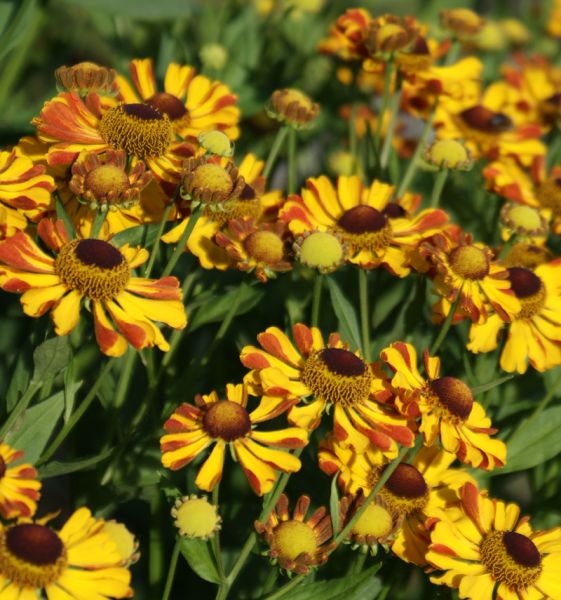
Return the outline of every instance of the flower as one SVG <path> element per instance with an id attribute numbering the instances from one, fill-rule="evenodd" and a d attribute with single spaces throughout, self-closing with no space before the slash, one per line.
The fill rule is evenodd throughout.
<path id="1" fill-rule="evenodd" d="M 135 536 L 129 531 L 125 525 L 114 520 L 110 520 L 104 522 L 101 532 L 107 534 L 116 545 L 120 558 L 119 566 L 127 567 L 137 562 L 140 557 L 140 552 L 138 552 L 139 543 Z"/>
<path id="2" fill-rule="evenodd" d="M 319 104 L 314 102 L 304 93 L 297 89 L 284 89 L 276 91 L 272 94 L 269 107 L 266 112 L 269 116 L 296 128 L 300 128 L 308 125 L 318 116 L 320 109 Z"/>
<path id="3" fill-rule="evenodd" d="M 22 294 L 21 301 L 25 314 L 37 318 L 50 311 L 56 335 L 66 335 L 76 327 L 80 318 L 80 306 L 83 299 L 90 303 L 94 319 L 96 340 L 102 352 L 111 356 L 120 356 L 126 351 L 128 342 L 137 349 L 155 346 L 166 352 L 170 347 L 153 321 L 161 321 L 176 329 L 183 329 L 187 322 L 178 281 L 174 276 L 155 280 L 132 276 L 132 270 L 147 261 L 148 252 L 141 248 L 132 248 L 127 245 L 119 248 L 109 241 L 89 238 L 70 240 L 61 221 L 54 223 L 45 219 L 39 223 L 38 232 L 41 239 L 55 254 L 55 259 L 47 254 L 25 233 L 19 232 L 11 238 L 0 242 L 0 285 L 4 290 Z M 113 322 L 108 319 L 107 310 Z"/>
<path id="4" fill-rule="evenodd" d="M 526 516 L 521 518 L 518 505 L 489 498 L 486 491 L 479 492 L 473 483 L 466 483 L 461 490 L 461 512 L 456 520 L 444 519 L 436 523 L 431 533 L 431 544 L 426 558 L 435 569 L 442 570 L 444 574 L 431 577 L 433 583 L 459 589 L 460 598 L 476 598 L 482 600 L 524 598 L 561 598 L 561 583 L 559 577 L 559 565 L 561 561 L 561 528 L 543 531 L 533 531 Z"/>
<path id="5" fill-rule="evenodd" d="M 417 354 L 414 347 L 404 342 L 395 342 L 381 352 L 381 357 L 394 373 L 391 383 L 397 394 L 396 406 L 406 415 L 421 417 L 420 431 L 426 446 L 433 446 L 438 438 L 443 448 L 447 451 L 455 454 L 461 462 L 487 470 L 503 466 L 506 460 L 506 446 L 501 440 L 491 439 L 490 435 L 496 432 L 481 405 L 474 401 L 472 392 L 466 384 L 457 378 L 448 376 L 440 377 L 440 358 L 430 357 L 427 350 L 423 353 L 423 361 L 427 379 L 423 378 L 417 369 Z"/>
<path id="6" fill-rule="evenodd" d="M 368 25 L 365 43 L 370 56 L 376 60 L 389 60 L 393 52 L 403 52 L 411 46 L 419 34 L 419 27 L 414 18 L 410 16 L 402 17 L 390 14 L 371 19 Z"/>
<path id="7" fill-rule="evenodd" d="M 261 348 L 246 345 L 241 352 L 241 362 L 251 370 L 243 379 L 257 394 L 289 399 L 300 404 L 291 408 L 288 417 L 291 423 L 311 430 L 319 425 L 322 413 L 332 406 L 333 412 L 334 431 L 337 438 L 360 448 L 370 440 L 390 456 L 397 455 L 397 442 L 410 447 L 414 441 L 414 435 L 405 419 L 397 414 L 389 404 L 381 404 L 374 399 L 374 394 L 383 392 L 384 384 L 371 365 L 365 362 L 358 353 L 351 352 L 341 341 L 338 334 L 331 334 L 326 345 L 318 328 L 297 324 L 293 328 L 294 345 L 280 329 L 271 326 L 257 336 Z M 310 396 L 314 397 L 307 403 L 299 401 Z"/>
<path id="8" fill-rule="evenodd" d="M 226 384 L 226 399 L 221 399 L 215 391 L 207 395 L 196 395 L 195 406 L 184 403 L 177 408 L 164 425 L 166 433 L 160 440 L 163 467 L 175 470 L 189 464 L 210 445 L 215 446 L 198 471 L 195 483 L 201 490 L 212 491 L 222 476 L 226 447 L 229 447 L 244 471 L 254 492 L 260 496 L 270 491 L 276 479 L 277 471 L 294 472 L 300 469 L 301 463 L 297 457 L 277 448 L 303 448 L 308 442 L 307 432 L 301 428 L 295 427 L 271 431 L 255 431 L 254 426 L 274 418 L 286 410 L 290 403 L 263 398 L 255 409 L 249 413 L 247 408 L 249 392 L 244 384 Z"/>
<path id="9" fill-rule="evenodd" d="M 493 260 L 493 251 L 483 244 L 473 242 L 468 235 L 458 245 L 445 235 L 436 235 L 420 247 L 420 254 L 433 262 L 437 270 L 434 280 L 436 290 L 443 298 L 437 308 L 445 317 L 451 309 L 451 305 L 460 295 L 459 309 L 475 322 L 484 322 L 487 318 L 489 305 L 506 320 L 520 311 L 520 303 L 511 288 L 507 270 L 499 263 Z"/>
<path id="10" fill-rule="evenodd" d="M 104 521 L 93 517 L 89 509 L 81 508 L 74 512 L 58 532 L 41 522 L 20 522 L 6 526 L 0 524 L 0 588 L 5 598 L 34 598 L 45 593 L 48 600 L 81 600 L 85 597 L 95 597 L 101 600 L 132 597 L 133 592 L 130 586 L 131 575 L 129 570 L 121 566 L 121 557 L 116 544 L 107 532 L 103 531 Z"/>
<path id="11" fill-rule="evenodd" d="M 268 556 L 283 569 L 287 571 L 305 575 L 312 569 L 325 563 L 334 547 L 334 543 L 326 543 L 332 536 L 331 519 L 325 507 L 318 507 L 306 522 L 305 518 L 311 503 L 310 496 L 301 495 L 297 502 L 291 519 L 288 508 L 288 499 L 286 495 L 282 494 L 266 523 L 255 521 L 255 527 L 258 533 L 263 535 L 269 546 Z"/>
<path id="12" fill-rule="evenodd" d="M 449 30 L 459 37 L 471 36 L 480 32 L 483 28 L 485 24 L 485 20 L 472 10 L 465 8 L 456 8 L 454 9 L 444 10 L 440 11 L 440 18 L 441 24 L 444 28 Z"/>
<path id="13" fill-rule="evenodd" d="M 474 480 L 467 473 L 461 470 L 449 468 L 456 456 L 434 446 L 429 448 L 422 447 L 410 463 L 401 462 L 379 491 L 376 497 L 399 524 L 399 528 L 391 546 L 393 552 L 403 560 L 421 566 L 426 565 L 425 555 L 430 539 L 425 523 L 429 517 L 449 508 L 459 501 L 458 491 L 465 482 Z M 387 460 L 375 446 L 369 446 L 362 451 L 357 452 L 331 439 L 321 443 L 319 455 L 320 468 L 332 477 L 339 471 L 338 484 L 345 493 L 368 495 L 376 485 L 387 466 Z"/>
<path id="14" fill-rule="evenodd" d="M 344 263 L 347 252 L 346 246 L 342 244 L 337 235 L 331 233 L 319 231 L 312 231 L 310 232 L 305 232 L 300 236 L 296 240 L 293 247 L 297 258 L 301 263 L 309 267 L 317 269 L 321 273 L 329 273 L 334 271 Z"/>
<path id="15" fill-rule="evenodd" d="M 46 174 L 45 166 L 36 165 L 16 146 L 12 151 L 0 151 L 0 208 L 2 213 L 0 223 L 0 231 L 5 238 L 13 235 L 16 231 L 25 229 L 28 220 L 37 221 L 52 207 L 51 194 L 56 188 L 54 180 L 51 176 Z"/>
<path id="16" fill-rule="evenodd" d="M 504 327 L 508 332 L 501 354 L 500 363 L 502 369 L 509 372 L 525 373 L 529 364 L 538 371 L 544 371 L 561 364 L 561 281 L 560 277 L 561 259 L 557 259 L 550 262 L 537 265 L 534 271 L 524 267 L 515 266 L 508 269 L 512 289 L 521 304 L 521 311 L 513 318 L 511 323 L 505 323 L 498 314 L 491 315 L 485 324 L 472 324 L 467 348 L 475 353 L 492 351 L 497 348 L 499 334 Z"/>
<path id="17" fill-rule="evenodd" d="M 545 242 L 548 231 L 548 221 L 541 211 L 535 208 L 529 206 L 506 202 L 501 209 L 500 214 L 501 225 L 503 225 L 501 233 L 502 237 L 505 241 L 516 235 L 517 240 L 531 242 Z"/>
<path id="18" fill-rule="evenodd" d="M 177 499 L 174 506 L 171 511 L 171 515 L 175 520 L 174 524 L 178 529 L 181 536 L 206 540 L 211 539 L 217 531 L 221 529 L 222 520 L 219 514 L 217 506 L 210 503 L 206 497 L 202 496 L 191 495 Z"/>
<path id="19" fill-rule="evenodd" d="M 177 183 L 183 160 L 195 152 L 190 143 L 175 139 L 173 125 L 167 114 L 147 104 L 138 102 L 115 104 L 114 99 L 100 98 L 96 93 L 91 93 L 84 99 L 74 92 L 66 92 L 58 95 L 45 104 L 39 116 L 33 119 L 33 123 L 37 128 L 37 134 L 40 141 L 48 144 L 47 159 L 49 165 L 68 165 L 74 162 L 81 151 L 103 152 L 109 149 L 122 150 L 136 159 L 143 160 L 158 179 L 172 185 Z"/>
<path id="20" fill-rule="evenodd" d="M 539 265 L 553 260 L 553 255 L 549 249 L 543 246 L 525 243 L 517 243 L 510 248 L 503 259 L 503 264 L 507 267 L 524 267 L 533 270 Z"/>
<path id="21" fill-rule="evenodd" d="M 20 463 L 24 453 L 13 448 L 6 443 L 0 442 L 0 515 L 5 519 L 13 519 L 19 517 L 30 517 L 35 514 L 37 507 L 37 502 L 40 496 L 41 482 L 37 479 L 38 475 L 36 470 L 30 463 Z"/>
<path id="22" fill-rule="evenodd" d="M 129 64 L 129 69 L 135 90 L 122 75 L 116 78 L 120 98 L 126 103 L 133 104 L 141 102 L 152 107 L 162 114 L 167 116 L 175 132 L 184 139 L 195 140 L 200 132 L 212 129 L 224 132 L 230 140 L 238 139 L 240 132 L 238 126 L 240 111 L 236 104 L 237 98 L 225 84 L 219 81 L 213 81 L 202 75 L 196 75 L 195 67 L 173 63 L 168 64 L 164 78 L 164 91 L 159 92 L 154 72 L 154 66 L 151 59 L 134 59 Z"/>
<path id="23" fill-rule="evenodd" d="M 232 157 L 234 150 L 234 145 L 223 132 L 216 130 L 204 131 L 199 134 L 197 139 L 199 143 L 208 153 L 223 157 Z"/>
<path id="24" fill-rule="evenodd" d="M 467 170 L 471 169 L 473 162 L 470 151 L 459 140 L 447 139 L 445 140 L 437 140 L 425 148 L 424 158 L 428 163 L 436 167 L 457 170 Z"/>
<path id="25" fill-rule="evenodd" d="M 232 261 L 234 267 L 242 271 L 254 271 L 257 278 L 262 282 L 275 277 L 277 272 L 286 272 L 292 269 L 292 264 L 289 259 L 286 236 L 286 226 L 282 222 L 270 223 L 257 223 L 250 219 L 236 219 L 229 222 L 227 229 L 223 232 L 218 232 L 215 236 L 214 240 L 217 245 L 225 249 Z"/>
<path id="26" fill-rule="evenodd" d="M 427 209 L 412 217 L 407 216 L 407 207 L 391 200 L 394 190 L 393 186 L 374 180 L 369 187 L 365 187 L 358 176 L 338 177 L 336 187 L 325 175 L 318 178 L 308 178 L 300 196 L 291 195 L 280 212 L 280 218 L 286 222 L 295 236 L 308 231 L 324 231 L 335 234 L 349 249 L 349 262 L 368 269 L 384 266 L 392 273 L 403 278 L 410 272 L 409 255 L 420 241 L 438 231 L 447 220 L 446 214 L 440 210 Z"/>
<path id="27" fill-rule="evenodd" d="M 113 84 L 117 73 L 114 69 L 101 66 L 92 62 L 80 62 L 70 67 L 64 66 L 58 67 L 55 71 L 55 77 L 58 89 L 72 92 L 76 92 L 84 96 L 91 92 L 104 93 L 111 93 L 113 90 Z"/>
<path id="28" fill-rule="evenodd" d="M 348 60 L 359 59 L 367 56 L 368 52 L 365 45 L 368 26 L 372 18 L 367 9 L 357 8 L 353 8 L 347 10 L 343 15 L 339 16 L 335 24 L 330 27 L 329 37 L 321 41 L 319 47 L 320 52 L 328 54 L 333 54 L 344 60 Z"/>

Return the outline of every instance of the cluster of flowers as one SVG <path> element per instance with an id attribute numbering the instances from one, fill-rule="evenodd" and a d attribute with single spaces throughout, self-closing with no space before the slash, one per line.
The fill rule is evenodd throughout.
<path id="1" fill-rule="evenodd" d="M 410 178 L 397 188 L 377 178 L 365 185 L 352 156 L 352 172 L 333 181 L 324 175 L 307 179 L 299 194 L 265 190 L 271 166 L 248 154 L 237 166 L 231 143 L 239 137 L 237 99 L 225 84 L 197 74 L 189 65 L 169 64 L 162 92 L 158 90 L 151 60 L 132 60 L 129 80 L 111 69 L 88 63 L 57 69 L 60 91 L 33 121 L 37 131 L 0 156 L 0 287 L 20 295 L 24 313 L 35 318 L 50 312 L 56 335 L 67 335 L 79 324 L 82 302 L 93 312 L 95 337 L 103 354 L 120 357 L 128 347 L 170 349 L 156 322 L 181 330 L 188 324 L 178 279 L 171 274 L 182 251 L 191 252 L 205 269 L 252 271 L 262 283 L 298 262 L 328 274 L 349 263 L 362 271 L 383 268 L 401 279 L 413 272 L 430 278 L 439 297 L 432 309 L 435 323 L 470 321 L 469 351 L 492 352 L 506 331 L 500 362 L 504 371 L 524 373 L 529 365 L 541 372 L 561 364 L 561 263 L 546 246 L 547 232 L 561 233 L 561 171 L 546 172 L 544 136 L 561 115 L 561 73 L 545 60 L 519 57 L 498 82 L 481 90 L 482 63 L 474 55 L 456 60 L 453 52 L 485 25 L 481 18 L 466 9 L 443 11 L 442 22 L 454 39 L 439 43 L 413 17 L 373 16 L 363 9 L 351 9 L 338 19 L 320 49 L 343 61 L 337 76 L 367 92 L 397 98 L 392 111 L 375 114 L 369 106 L 350 111 L 359 137 L 373 131 L 382 143 L 381 170 L 392 148 L 403 157 L 412 154 L 411 140 L 395 126 L 397 111 L 433 126 L 436 139 L 432 144 L 417 143 L 411 163 L 416 168 L 420 158 L 440 174 L 470 168 L 475 160 L 485 161 L 484 177 L 489 188 L 510 201 L 501 212 L 503 248 L 493 248 L 475 241 L 436 204 L 421 210 L 422 198 L 407 191 Z M 325 562 L 341 537 L 357 546 L 390 548 L 402 560 L 441 572 L 430 580 L 460 589 L 461 597 L 491 598 L 496 587 L 499 598 L 561 598 L 561 528 L 534 532 L 517 507 L 488 497 L 464 469 L 450 467 L 455 462 L 489 471 L 506 464 L 506 448 L 468 386 L 460 379 L 440 373 L 440 360 L 425 350 L 421 375 L 414 346 L 401 340 L 391 343 L 374 363 L 353 350 L 334 333 L 325 341 L 319 328 L 296 324 L 292 341 L 275 326 L 258 335 L 259 346 L 243 347 L 240 361 L 250 370 L 242 383 L 227 385 L 225 400 L 215 391 L 179 406 L 165 423 L 161 445 L 163 466 L 176 471 L 213 447 L 196 474 L 195 486 L 210 493 L 221 479 L 227 446 L 241 466 L 256 495 L 270 493 L 279 475 L 300 470 L 300 450 L 332 411 L 329 432 L 319 445 L 320 470 L 336 478 L 342 494 L 336 532 L 324 507 L 304 521 L 311 499 L 301 496 L 291 519 L 286 495 L 256 528 L 268 540 L 270 557 L 286 570 L 302 574 Z M 19 520 L 0 529 L 0 584 L 16 598 L 35 597 L 35 589 L 43 589 L 51 600 L 83 596 L 89 585 L 101 597 L 131 596 L 129 565 L 137 555 L 134 539 L 122 526 L 94 518 L 86 508 L 79 509 L 57 533 L 42 520 L 32 521 L 41 486 L 32 465 L 11 466 L 17 454 L 5 444 L 0 447 L 0 510 L 3 518 Z M 268 110 L 291 135 L 314 122 L 320 107 L 298 89 L 275 91 Z M 199 497 L 181 499 L 173 513 L 183 534 L 209 538 L 220 528 L 218 509 Z M 122 241 L 127 230 L 149 224 L 156 226 L 156 240 L 151 252 Z M 160 241 L 177 247 L 158 279 L 151 279 Z M 258 425 L 286 415 L 289 427 L 261 430 Z M 401 462 L 401 448 L 410 449 L 408 462 Z M 209 528 L 200 523 L 201 514 L 208 515 Z M 52 253 L 42 250 L 37 235 Z"/>

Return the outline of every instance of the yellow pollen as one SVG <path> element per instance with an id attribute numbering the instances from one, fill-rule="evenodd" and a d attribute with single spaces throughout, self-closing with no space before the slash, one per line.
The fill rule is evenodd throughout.
<path id="1" fill-rule="evenodd" d="M 212 192 L 219 192 L 227 195 L 232 191 L 233 183 L 230 174 L 224 168 L 217 164 L 208 163 L 197 167 L 193 174 L 191 186 L 193 188 L 210 190 Z"/>
<path id="2" fill-rule="evenodd" d="M 542 222 L 538 210 L 528 206 L 518 205 L 511 208 L 508 213 L 508 217 L 513 226 L 522 230 L 531 231 L 542 228 Z"/>
<path id="3" fill-rule="evenodd" d="M 102 240 L 87 239 L 83 240 L 73 240 L 62 247 L 55 261 L 55 271 L 65 285 L 80 292 L 86 297 L 96 300 L 110 300 L 114 298 L 125 289 L 130 278 L 130 268 L 126 260 L 119 250 L 111 244 Z"/>
<path id="4" fill-rule="evenodd" d="M 454 140 L 439 140 L 430 147 L 429 154 L 430 161 L 434 164 L 440 167 L 452 169 L 458 168 L 464 164 L 469 160 L 469 156 L 465 147 L 461 142 Z"/>
<path id="5" fill-rule="evenodd" d="M 222 212 L 218 212 L 206 206 L 203 209 L 203 215 L 210 220 L 225 225 L 231 220 L 243 218 L 257 218 L 261 211 L 261 205 L 259 199 L 255 198 L 248 200 L 243 200 L 239 199 L 229 201 L 226 203 Z"/>
<path id="6" fill-rule="evenodd" d="M 202 147 L 209 152 L 218 156 L 229 157 L 233 155 L 233 146 L 229 139 L 223 132 L 217 130 L 211 131 L 201 132 L 198 137 L 198 140 Z"/>
<path id="7" fill-rule="evenodd" d="M 213 535 L 220 527 L 221 519 L 218 514 L 217 507 L 206 500 L 206 498 L 193 497 L 177 500 L 175 508 L 172 511 L 172 515 L 175 519 L 175 525 L 179 530 L 181 535 L 197 538 L 207 539 Z"/>
<path id="8" fill-rule="evenodd" d="M 496 581 L 506 584 L 510 589 L 525 589 L 535 583 L 542 571 L 541 556 L 531 539 L 521 534 L 509 531 L 493 531 L 487 535 L 481 544 L 480 550 L 481 554 L 481 561 Z"/>
<path id="9" fill-rule="evenodd" d="M 474 246 L 467 245 L 457 247 L 450 252 L 449 259 L 452 270 L 461 277 L 468 279 L 483 279 L 489 272 L 489 260 L 485 251 Z"/>
<path id="10" fill-rule="evenodd" d="M 343 248 L 338 238 L 330 233 L 324 232 L 314 232 L 305 238 L 301 244 L 298 257 L 301 262 L 313 268 L 317 268 L 321 271 L 326 270 L 330 270 L 339 265 L 343 259 Z"/>
<path id="11" fill-rule="evenodd" d="M 371 536 L 377 539 L 386 537 L 391 531 L 393 527 L 393 520 L 391 514 L 384 508 L 374 502 L 371 502 L 352 528 L 351 532 L 356 535 L 366 537 Z"/>
<path id="12" fill-rule="evenodd" d="M 268 231 L 256 231 L 248 236 L 244 243 L 244 246 L 249 255 L 257 261 L 272 265 L 282 260 L 284 255 L 284 244 L 281 238 L 275 233 Z"/>
<path id="13" fill-rule="evenodd" d="M 96 198 L 101 198 L 112 192 L 119 195 L 126 191 L 130 186 L 129 179 L 126 173 L 120 168 L 114 165 L 106 164 L 98 167 L 94 169 L 86 175 L 85 182 L 85 187 L 91 191 Z"/>
<path id="14" fill-rule="evenodd" d="M 318 547 L 317 537 L 313 529 L 305 523 L 294 520 L 289 520 L 280 523 L 273 533 L 273 539 L 271 542 L 271 550 L 277 554 L 278 558 L 291 561 L 295 560 L 303 553 L 313 556 Z"/>
<path id="15" fill-rule="evenodd" d="M 520 312 L 516 315 L 516 319 L 530 319 L 538 313 L 540 312 L 545 302 L 546 293 L 543 285 L 536 294 L 527 297 L 519 298 L 522 308 Z"/>

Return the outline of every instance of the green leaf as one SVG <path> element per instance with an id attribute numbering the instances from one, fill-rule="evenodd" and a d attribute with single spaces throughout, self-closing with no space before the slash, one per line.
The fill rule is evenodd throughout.
<path id="1" fill-rule="evenodd" d="M 6 398 L 7 411 L 11 412 L 18 400 L 28 388 L 31 375 L 30 352 L 21 352 L 18 356 L 7 393 Z"/>
<path id="2" fill-rule="evenodd" d="M 485 392 L 494 388 L 514 378 L 516 376 L 511 374 L 490 382 L 476 386 L 472 388 L 473 395 Z"/>
<path id="3" fill-rule="evenodd" d="M 17 423 L 6 436 L 6 441 L 16 449 L 24 451 L 26 462 L 35 463 L 41 455 L 48 441 L 62 414 L 64 407 L 64 393 L 61 391 L 44 401 L 26 410 Z"/>
<path id="4" fill-rule="evenodd" d="M 25 0 L 20 5 L 19 9 L 15 14 L 11 22 L 3 32 L 0 38 L 0 60 L 4 58 L 8 53 L 19 45 L 22 39 L 31 28 L 31 25 L 36 17 L 36 13 L 38 9 L 38 5 L 37 0 Z"/>
<path id="5" fill-rule="evenodd" d="M 330 511 L 332 523 L 332 527 L 334 532 L 339 532 L 339 496 L 338 491 L 337 482 L 339 475 L 339 471 L 337 471 L 332 480 L 331 486 L 330 497 Z"/>
<path id="6" fill-rule="evenodd" d="M 33 353 L 34 369 L 32 380 L 33 383 L 41 383 L 50 376 L 55 375 L 63 369 L 69 363 L 71 356 L 71 350 L 68 338 L 65 336 L 57 336 L 47 340 L 38 346 Z"/>
<path id="7" fill-rule="evenodd" d="M 117 2 L 114 0 L 72 0 L 72 4 L 84 7 L 92 12 L 104 12 L 114 16 L 121 16 L 145 20 L 155 20 L 185 18 L 189 17 L 192 11 L 192 3 L 184 0 L 159 0 L 155 2 L 152 0 L 120 0 Z"/>
<path id="8" fill-rule="evenodd" d="M 222 321 L 229 312 L 232 304 L 235 300 L 238 293 L 238 289 L 234 289 L 225 293 L 219 298 L 216 297 L 203 306 L 196 312 L 189 325 L 189 332 L 192 332 L 200 327 L 209 323 Z M 242 291 L 238 309 L 234 316 L 244 314 L 249 311 L 260 302 L 265 293 L 264 289 L 254 287 L 245 285 Z"/>
<path id="9" fill-rule="evenodd" d="M 76 237 L 75 229 L 71 220 L 62 202 L 58 193 L 55 193 L 55 206 L 57 218 L 58 219 L 62 220 L 67 233 L 70 238 L 73 239 Z"/>
<path id="10" fill-rule="evenodd" d="M 525 428 L 523 422 L 521 432 L 512 442 L 508 444 L 507 461 L 506 466 L 502 469 L 495 472 L 498 474 L 509 473 L 531 468 L 548 460 L 561 453 L 561 437 L 559 433 L 561 426 L 561 405 L 544 410 L 537 418 L 532 420 L 531 424 L 526 421 L 529 426 Z"/>
<path id="11" fill-rule="evenodd" d="M 114 448 L 109 448 L 100 454 L 91 457 L 85 458 L 75 461 L 65 462 L 53 461 L 44 466 L 39 469 L 39 476 L 41 479 L 45 479 L 88 469 L 93 467 L 99 463 L 105 460 L 112 455 Z"/>
<path id="12" fill-rule="evenodd" d="M 219 584 L 221 581 L 211 550 L 210 545 L 207 541 L 191 538 L 183 538 L 181 546 L 181 552 L 189 565 L 197 575 L 206 581 Z"/>
<path id="13" fill-rule="evenodd" d="M 381 564 L 377 564 L 372 567 L 360 573 L 341 578 L 317 582 L 307 585 L 302 585 L 290 591 L 290 596 L 285 597 L 294 600 L 359 600 L 374 599 L 381 590 L 382 586 L 380 579 L 374 576 L 381 566 Z"/>
<path id="14" fill-rule="evenodd" d="M 151 247 L 156 239 L 159 231 L 160 223 L 153 223 L 151 224 L 141 225 L 123 230 L 112 237 L 110 242 L 119 247 L 126 244 L 133 246 L 146 246 Z"/>
<path id="15" fill-rule="evenodd" d="M 340 331 L 342 339 L 350 343 L 354 350 L 361 348 L 359 328 L 355 311 L 352 305 L 343 294 L 335 280 L 332 277 L 326 278 L 331 298 L 332 305 L 340 324 Z"/>

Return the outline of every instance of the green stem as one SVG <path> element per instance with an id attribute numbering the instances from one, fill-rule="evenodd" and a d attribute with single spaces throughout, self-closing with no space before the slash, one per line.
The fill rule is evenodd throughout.
<path id="1" fill-rule="evenodd" d="M 438 208 L 439 206 L 441 194 L 445 184 L 449 171 L 447 168 L 442 168 L 438 173 L 435 179 L 432 191 L 430 202 L 430 208 Z"/>
<path id="2" fill-rule="evenodd" d="M 555 397 L 559 387 L 561 384 L 561 368 L 557 377 L 553 383 L 549 391 L 542 399 L 528 418 L 520 423 L 515 431 L 511 435 L 508 440 L 508 444 L 512 444 L 513 440 L 519 437 L 522 432 L 527 431 L 529 427 L 546 408 Z"/>
<path id="3" fill-rule="evenodd" d="M 510 237 L 504 244 L 499 254 L 499 259 L 504 259 L 508 254 L 513 245 L 517 242 L 517 237 L 518 237 L 514 232 Z"/>
<path id="4" fill-rule="evenodd" d="M 368 272 L 364 269 L 359 269 L 359 296 L 361 325 L 361 334 L 363 346 L 363 354 L 366 360 L 370 361 L 371 348 L 370 339 L 370 315 L 368 303 Z"/>
<path id="5" fill-rule="evenodd" d="M 308 575 L 298 575 L 290 580 L 290 581 L 275 592 L 271 595 L 267 596 L 265 600 L 276 600 L 286 595 L 290 591 L 302 582 Z"/>
<path id="6" fill-rule="evenodd" d="M 290 128 L 288 143 L 288 181 L 287 190 L 288 194 L 296 193 L 297 175 L 296 145 L 297 139 L 297 133 L 294 128 Z"/>
<path id="7" fill-rule="evenodd" d="M 0 440 L 4 439 L 5 436 L 11 429 L 20 416 L 24 413 L 33 397 L 40 389 L 42 384 L 37 382 L 32 381 L 8 417 L 6 421 L 0 430 Z"/>
<path id="8" fill-rule="evenodd" d="M 349 149 L 351 156 L 351 173 L 356 175 L 358 168 L 358 159 L 357 148 L 358 148 L 356 127 L 355 123 L 356 119 L 357 106 L 354 102 L 351 107 L 351 111 L 349 119 Z"/>
<path id="9" fill-rule="evenodd" d="M 388 105 L 392 78 L 394 69 L 393 61 L 385 63 L 384 84 L 382 100 L 378 117 L 374 139 L 375 148 L 379 151 L 384 118 Z"/>
<path id="10" fill-rule="evenodd" d="M 150 507 L 150 526 L 149 549 L 149 581 L 150 597 L 155 598 L 160 597 L 161 585 L 163 574 L 163 566 L 162 543 L 161 526 L 163 521 L 161 492 L 156 488 Z"/>
<path id="11" fill-rule="evenodd" d="M 180 536 L 176 541 L 173 549 L 164 590 L 162 597 L 162 600 L 168 600 L 172 589 L 176 569 L 182 541 Z"/>
<path id="12" fill-rule="evenodd" d="M 274 586 L 278 577 L 279 572 L 276 566 L 271 566 L 270 570 L 261 592 L 260 597 L 263 597 L 270 593 Z"/>
<path id="13" fill-rule="evenodd" d="M 281 148 L 284 142 L 284 140 L 288 132 L 291 128 L 288 126 L 282 126 L 277 132 L 275 139 L 271 148 L 264 168 L 263 175 L 266 179 L 269 176 L 275 163 L 276 159 Z"/>
<path id="14" fill-rule="evenodd" d="M 190 235 L 192 232 L 202 212 L 202 205 L 199 204 L 190 215 L 189 220 L 167 264 L 162 273 L 162 278 L 170 275 L 179 259 L 185 250 L 186 245 Z"/>
<path id="15" fill-rule="evenodd" d="M 91 230 L 90 234 L 90 238 L 98 238 L 102 228 L 107 216 L 107 210 L 98 210 L 95 217 Z"/>
<path id="16" fill-rule="evenodd" d="M 323 281 L 323 274 L 318 271 L 315 275 L 313 291 L 312 300 L 311 323 L 311 327 L 317 327 L 319 322 L 320 307 L 321 301 L 321 296 Z"/>
<path id="17" fill-rule="evenodd" d="M 149 278 L 158 254 L 160 240 L 162 236 L 164 228 L 172 208 L 179 189 L 180 189 L 180 185 L 178 185 L 170 202 L 166 207 L 159 226 L 157 234 L 152 247 L 149 259 L 144 271 L 144 277 Z"/>
<path id="18" fill-rule="evenodd" d="M 416 173 L 418 166 L 418 159 L 422 151 L 431 132 L 436 109 L 436 103 L 425 124 L 424 128 L 413 155 L 411 158 L 406 171 L 397 190 L 396 196 L 400 198 L 408 188 Z"/>
<path id="19" fill-rule="evenodd" d="M 401 89 L 395 93 L 391 101 L 390 108 L 391 112 L 390 115 L 390 119 L 385 137 L 380 158 L 380 166 L 383 171 L 386 168 L 388 164 L 392 148 L 393 135 L 398 116 L 401 98 Z"/>
<path id="20" fill-rule="evenodd" d="M 225 574 L 223 561 L 221 552 L 219 532 L 216 532 L 212 538 L 212 546 L 215 558 L 220 579 L 223 581 L 225 580 Z M 212 498 L 212 502 L 215 506 L 219 506 L 219 491 L 220 483 L 217 483 L 213 489 Z"/>
<path id="21" fill-rule="evenodd" d="M 129 347 L 120 376 L 115 395 L 114 404 L 114 408 L 120 409 L 124 404 L 132 376 L 138 352 Z"/>
<path id="22" fill-rule="evenodd" d="M 59 447 L 64 441 L 82 417 L 96 397 L 99 389 L 102 383 L 114 364 L 114 360 L 108 360 L 99 373 L 97 378 L 84 399 L 77 409 L 76 409 L 60 431 L 47 450 L 43 454 L 36 465 L 41 465 L 47 462 L 54 454 Z"/>
<path id="23" fill-rule="evenodd" d="M 361 573 L 364 567 L 368 553 L 366 552 L 359 552 L 359 554 L 356 560 L 352 565 L 353 573 L 357 574 Z"/>
<path id="24" fill-rule="evenodd" d="M 458 290 L 457 296 L 450 308 L 449 312 L 442 326 L 436 339 L 432 345 L 430 349 L 430 354 L 433 355 L 437 352 L 445 338 L 450 328 L 456 311 L 458 306 L 461 299 L 462 290 L 463 286 Z"/>

